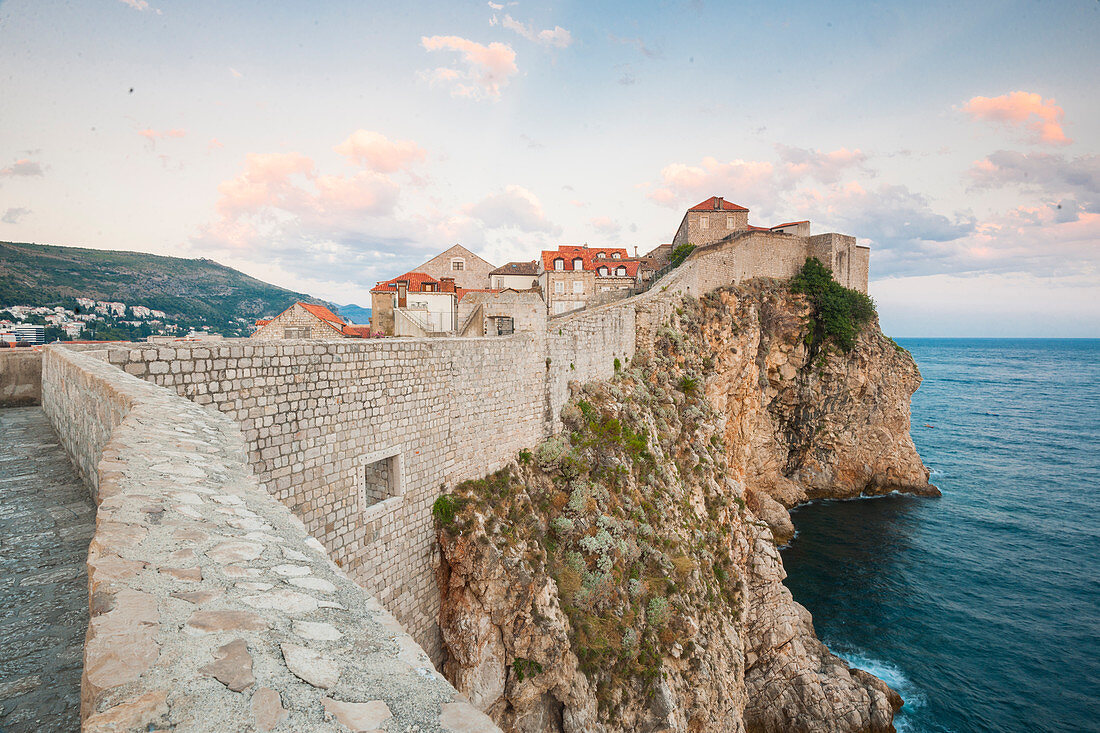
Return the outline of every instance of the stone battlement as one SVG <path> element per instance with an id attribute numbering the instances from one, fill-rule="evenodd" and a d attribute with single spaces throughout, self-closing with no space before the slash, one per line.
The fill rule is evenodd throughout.
<path id="1" fill-rule="evenodd" d="M 649 345 L 682 299 L 760 275 L 789 279 L 806 259 L 804 237 L 753 232 L 703 247 L 642 295 L 552 319 L 540 331 L 498 337 L 259 342 L 242 340 L 172 345 L 104 344 L 83 352 L 60 346 L 46 348 L 42 379 L 42 405 L 99 504 L 97 531 L 88 556 L 92 617 L 85 657 L 85 729 L 123 715 L 136 726 L 172 722 L 182 730 L 227 730 L 250 725 L 260 716 L 290 715 L 282 730 L 336 730 L 334 719 L 383 711 L 397 719 L 391 730 L 442 718 L 448 729 L 493 730 L 434 670 L 442 655 L 436 570 L 439 562 L 431 505 L 441 491 L 465 479 L 482 477 L 560 429 L 560 414 L 572 384 L 607 378 Z M 830 263 L 849 283 L 859 279 L 835 260 Z"/>
<path id="2" fill-rule="evenodd" d="M 84 731 L 135 731 L 168 728 L 192 731 L 264 730 L 315 731 L 374 729 L 389 720 L 390 729 L 475 731 L 497 729 L 453 690 L 392 616 L 336 566 L 292 512 L 261 489 L 250 466 L 240 430 L 229 418 L 125 373 L 88 353 L 50 346 L 43 361 L 43 407 L 98 504 L 95 533 L 88 554 L 90 621 L 85 647 L 81 705 Z"/>

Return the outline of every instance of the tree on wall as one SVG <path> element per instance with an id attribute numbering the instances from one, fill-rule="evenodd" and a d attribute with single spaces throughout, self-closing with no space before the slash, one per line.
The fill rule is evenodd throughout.
<path id="1" fill-rule="evenodd" d="M 673 268 L 677 267 L 695 250 L 696 246 L 692 244 L 680 244 L 672 252 L 670 258 L 670 263 Z"/>

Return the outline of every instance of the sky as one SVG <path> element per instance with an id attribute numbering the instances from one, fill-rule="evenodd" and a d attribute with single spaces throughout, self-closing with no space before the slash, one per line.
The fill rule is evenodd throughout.
<path id="1" fill-rule="evenodd" d="M 752 225 L 811 219 L 814 233 L 840 231 L 871 247 L 871 287 L 885 332 L 897 336 L 1100 336 L 1100 4 L 1097 0 L 949 2 L 463 2 L 415 3 L 164 0 L 1 0 L 0 5 L 0 240 L 207 257 L 270 282 L 338 303 L 368 305 L 374 283 L 402 274 L 457 242 L 497 264 L 534 259 L 540 250 L 563 244 L 620 245 L 643 253 L 672 238 L 686 208 L 716 194 L 749 208 Z"/>

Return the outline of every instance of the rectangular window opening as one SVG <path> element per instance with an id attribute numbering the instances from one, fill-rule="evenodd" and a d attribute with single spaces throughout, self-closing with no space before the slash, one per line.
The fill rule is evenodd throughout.
<path id="1" fill-rule="evenodd" d="M 364 458 L 360 467 L 360 487 L 361 511 L 381 502 L 402 495 L 401 463 L 399 453 L 386 456 L 379 456 L 375 454 Z"/>

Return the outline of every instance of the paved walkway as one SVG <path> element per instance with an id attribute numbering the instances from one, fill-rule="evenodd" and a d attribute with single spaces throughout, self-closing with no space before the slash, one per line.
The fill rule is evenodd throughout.
<path id="1" fill-rule="evenodd" d="M 88 618 L 86 563 L 88 545 L 94 529 L 95 511 L 90 496 L 71 465 L 40 407 L 0 409 L 0 733 L 78 730 L 83 644 Z"/>

